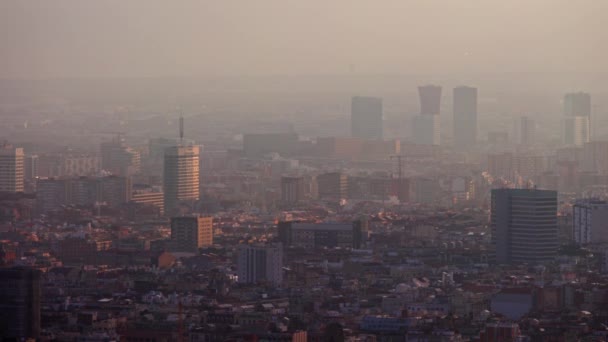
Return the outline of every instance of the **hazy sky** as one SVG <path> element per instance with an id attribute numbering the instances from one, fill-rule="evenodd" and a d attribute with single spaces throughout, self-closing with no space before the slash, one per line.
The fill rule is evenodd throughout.
<path id="1" fill-rule="evenodd" d="M 0 78 L 199 76 L 212 74 L 251 75 L 267 74 L 382 73 L 427 73 L 517 71 L 608 71 L 608 0 L 292 0 L 175 0 L 50 0 L 46 1 L 0 0 Z"/>

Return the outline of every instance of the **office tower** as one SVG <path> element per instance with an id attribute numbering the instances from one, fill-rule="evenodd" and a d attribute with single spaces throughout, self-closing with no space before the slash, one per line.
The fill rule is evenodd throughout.
<path id="1" fill-rule="evenodd" d="M 0 192 L 24 192 L 24 154 L 22 148 L 16 148 L 9 144 L 3 143 L 0 147 Z"/>
<path id="2" fill-rule="evenodd" d="M 276 244 L 260 245 L 246 245 L 242 244 L 237 247 L 237 274 L 239 283 L 248 284 L 258 284 L 263 283 L 275 286 L 281 285 L 283 278 L 283 252 L 281 243 Z"/>
<path id="3" fill-rule="evenodd" d="M 213 217 L 189 216 L 185 216 L 183 217 L 171 217 L 171 240 L 176 251 L 189 252 L 197 252 L 201 248 L 211 246 L 213 243 Z"/>
<path id="4" fill-rule="evenodd" d="M 104 142 L 100 144 L 101 166 L 102 169 L 118 176 L 130 176 L 139 172 L 141 167 L 141 155 L 138 151 L 126 146 L 120 136 L 109 142 Z"/>
<path id="5" fill-rule="evenodd" d="M 590 141 L 590 133 L 591 129 L 590 124 L 590 116 L 574 116 L 572 117 L 565 117 L 563 120 L 563 143 L 566 145 L 578 146 L 582 146 Z"/>
<path id="6" fill-rule="evenodd" d="M 519 263 L 543 263 L 552 261 L 556 255 L 558 246 L 557 211 L 557 192 L 549 190 L 525 189 L 493 189 L 491 195 L 491 218 L 492 242 L 495 252 L 496 262 L 500 264 Z"/>
<path id="7" fill-rule="evenodd" d="M 306 248 L 337 248 L 335 247 L 358 249 L 362 247 L 367 239 L 369 229 L 367 220 L 362 219 L 349 223 L 298 223 L 289 221 L 279 222 L 278 227 L 278 235 L 279 239 L 284 246 L 294 246 Z"/>
<path id="8" fill-rule="evenodd" d="M 348 194 L 348 175 L 338 172 L 331 172 L 323 174 L 317 176 L 317 180 L 318 192 L 319 198 L 324 199 L 331 199 L 338 200 L 347 198 Z"/>
<path id="9" fill-rule="evenodd" d="M 275 152 L 282 156 L 289 156 L 293 154 L 297 151 L 298 143 L 298 134 L 289 132 L 291 133 L 271 133 L 249 134 L 243 134 L 243 151 L 245 156 L 251 158 L 258 158 L 263 156 L 266 154 Z"/>
<path id="10" fill-rule="evenodd" d="M 149 205 L 158 208 L 160 214 L 163 215 L 164 213 L 164 195 L 161 188 L 157 187 L 146 187 L 138 186 L 133 188 L 130 201 L 134 203 L 145 205 Z"/>
<path id="11" fill-rule="evenodd" d="M 564 108 L 563 112 L 564 116 L 562 128 L 563 143 L 567 145 L 581 146 L 590 141 L 591 133 L 591 99 L 588 93 L 579 92 L 577 93 L 569 93 L 564 95 Z"/>
<path id="12" fill-rule="evenodd" d="M 166 149 L 164 160 L 163 180 L 165 201 L 165 212 L 171 214 L 178 208 L 181 202 L 193 202 L 199 200 L 199 178 L 200 174 L 199 170 L 200 166 L 199 162 L 200 146 L 174 146 Z"/>
<path id="13" fill-rule="evenodd" d="M 424 86 L 418 87 L 420 102 L 420 115 L 413 118 L 412 126 L 413 132 L 413 140 L 415 144 L 430 145 L 440 145 L 440 111 L 441 87 L 432 85 Z"/>
<path id="14" fill-rule="evenodd" d="M 354 96 L 351 101 L 351 136 L 368 140 L 383 140 L 383 106 L 381 98 L 372 97 Z"/>
<path id="15" fill-rule="evenodd" d="M 516 137 L 518 143 L 525 146 L 529 146 L 535 143 L 535 137 L 536 125 L 535 121 L 528 117 L 524 116 L 518 119 L 516 125 Z"/>
<path id="16" fill-rule="evenodd" d="M 578 244 L 601 243 L 608 242 L 608 227 L 605 222 L 608 222 L 608 202 L 596 199 L 586 199 L 582 200 L 578 200 L 573 207 L 573 239 Z"/>
<path id="17" fill-rule="evenodd" d="M 24 159 L 24 180 L 26 181 L 30 181 L 38 177 L 38 170 L 39 166 L 38 165 L 39 159 L 38 155 L 27 155 Z"/>
<path id="18" fill-rule="evenodd" d="M 440 145 L 440 117 L 437 115 L 420 115 L 413 118 L 412 130 L 413 128 L 412 134 L 413 142 L 417 144 L 424 145 Z"/>
<path id="19" fill-rule="evenodd" d="M 591 114 L 591 99 L 590 94 L 582 92 L 575 93 L 568 93 L 564 95 L 564 116 L 584 116 L 589 117 Z"/>
<path id="20" fill-rule="evenodd" d="M 281 179 L 281 201 L 286 204 L 293 204 L 304 200 L 305 193 L 305 189 L 304 178 L 299 176 L 292 177 L 290 176 L 283 176 Z"/>
<path id="21" fill-rule="evenodd" d="M 40 271 L 33 269 L 22 267 L 16 267 L 12 268 L 0 268 L 0 336 L 5 339 L 17 341 L 22 340 L 39 338 L 41 328 L 40 324 L 41 296 L 41 288 Z"/>
<path id="22" fill-rule="evenodd" d="M 420 102 L 420 115 L 440 115 L 440 105 L 442 88 L 440 86 L 432 85 L 428 85 L 424 86 L 419 86 L 418 90 Z"/>
<path id="23" fill-rule="evenodd" d="M 453 88 L 453 113 L 454 143 L 456 147 L 463 148 L 468 148 L 474 146 L 477 141 L 477 103 L 478 93 L 476 88 L 464 86 Z"/>

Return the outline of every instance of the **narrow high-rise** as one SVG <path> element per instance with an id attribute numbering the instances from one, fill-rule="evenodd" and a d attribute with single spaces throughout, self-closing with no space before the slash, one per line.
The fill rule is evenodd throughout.
<path id="1" fill-rule="evenodd" d="M 5 143 L 0 146 L 0 192 L 10 192 L 15 193 L 24 191 L 24 153 L 22 148 L 16 148 L 9 144 Z"/>
<path id="2" fill-rule="evenodd" d="M 588 93 L 580 92 L 576 93 L 569 93 L 564 95 L 563 108 L 564 119 L 563 120 L 562 129 L 563 143 L 566 145 L 581 146 L 591 140 L 591 98 Z"/>
<path id="3" fill-rule="evenodd" d="M 589 93 L 579 92 L 574 93 L 568 93 L 564 95 L 564 116 L 584 116 L 589 117 L 591 114 L 591 97 Z"/>
<path id="4" fill-rule="evenodd" d="M 383 140 L 383 106 L 381 98 L 372 97 L 354 96 L 351 101 L 351 136 L 354 137 L 369 140 Z"/>
<path id="5" fill-rule="evenodd" d="M 549 190 L 525 189 L 493 189 L 491 195 L 491 217 L 492 243 L 494 247 L 496 262 L 500 264 L 527 263 L 536 264 L 550 262 L 556 257 L 558 246 L 557 210 L 557 192 Z"/>
<path id="6" fill-rule="evenodd" d="M 465 86 L 461 86 L 453 89 L 453 111 L 454 145 L 459 148 L 469 148 L 475 145 L 477 140 L 477 104 L 478 92 L 476 88 Z"/>
<path id="7" fill-rule="evenodd" d="M 522 116 L 524 117 L 520 117 L 516 124 L 516 133 L 517 141 L 520 145 L 529 146 L 535 143 L 535 137 L 536 125 L 535 121 L 526 116 Z"/>
<path id="8" fill-rule="evenodd" d="M 441 86 L 433 85 L 426 85 L 424 86 L 419 86 L 418 90 L 420 102 L 420 115 L 440 115 L 440 111 L 441 97 L 442 90 Z"/>
<path id="9" fill-rule="evenodd" d="M 442 88 L 440 86 L 430 85 L 418 87 L 420 103 L 420 115 L 413 118 L 412 125 L 412 135 L 414 143 L 425 145 L 440 145 L 440 105 Z"/>
<path id="10" fill-rule="evenodd" d="M 181 203 L 191 204 L 199 199 L 199 184 L 200 166 L 199 162 L 200 150 L 200 146 L 174 146 L 166 149 L 164 158 L 163 179 L 165 202 L 165 212 L 169 214 L 174 213 Z"/>

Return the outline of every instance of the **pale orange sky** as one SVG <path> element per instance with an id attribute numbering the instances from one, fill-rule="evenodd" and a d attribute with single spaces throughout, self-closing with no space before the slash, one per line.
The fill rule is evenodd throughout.
<path id="1" fill-rule="evenodd" d="M 430 73 L 516 71 L 608 71 L 608 1 L 604 0 L 263 0 L 101 0 L 97 1 L 75 0 L 32 1 L 28 0 L 1 0 L 0 5 L 0 78 L 204 76 L 208 75 L 313 74 L 346 73 L 352 70 L 362 73 Z"/>

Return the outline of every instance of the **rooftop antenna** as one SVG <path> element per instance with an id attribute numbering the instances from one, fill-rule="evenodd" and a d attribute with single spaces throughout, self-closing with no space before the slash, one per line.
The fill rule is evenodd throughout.
<path id="1" fill-rule="evenodd" d="M 179 125 L 179 131 L 180 141 L 180 145 L 184 145 L 183 144 L 184 128 L 183 113 L 180 112 Z"/>

